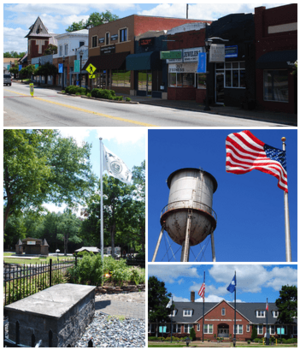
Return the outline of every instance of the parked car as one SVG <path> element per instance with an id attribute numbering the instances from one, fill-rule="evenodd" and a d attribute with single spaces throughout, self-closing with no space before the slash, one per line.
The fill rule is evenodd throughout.
<path id="1" fill-rule="evenodd" d="M 11 87 L 12 82 L 12 78 L 10 74 L 4 74 L 4 80 L 3 78 L 4 82 L 4 85 L 10 85 Z"/>

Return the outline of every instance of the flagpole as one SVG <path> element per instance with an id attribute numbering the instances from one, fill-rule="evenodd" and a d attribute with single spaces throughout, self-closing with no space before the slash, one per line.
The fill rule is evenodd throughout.
<path id="1" fill-rule="evenodd" d="M 235 304 L 234 311 L 234 332 L 233 345 L 235 348 L 236 344 L 236 288 L 237 284 L 236 277 L 236 270 L 235 273 L 235 299 L 234 306 Z"/>
<path id="2" fill-rule="evenodd" d="M 99 138 L 100 142 L 100 189 L 101 195 L 100 214 L 100 236 L 101 252 L 102 264 L 103 266 L 104 254 L 104 244 L 103 225 L 103 160 L 103 149 L 102 138 Z"/>
<path id="3" fill-rule="evenodd" d="M 205 295 L 205 290 L 204 288 L 203 301 L 203 320 L 202 324 L 203 322 L 202 327 L 202 342 L 204 342 L 204 311 Z M 205 270 L 204 273 L 204 278 L 203 282 L 205 285 Z"/>
<path id="4" fill-rule="evenodd" d="M 285 235 L 286 255 L 286 262 L 290 262 L 292 261 L 291 250 L 290 231 L 289 209 L 288 200 L 288 193 L 284 191 L 284 203 L 285 223 Z M 282 142 L 282 148 L 285 152 L 286 150 L 286 143 L 285 145 L 286 138 L 284 137 L 281 138 Z"/>
<path id="5" fill-rule="evenodd" d="M 268 328 L 268 297 L 266 300 L 266 345 L 269 345 Z"/>

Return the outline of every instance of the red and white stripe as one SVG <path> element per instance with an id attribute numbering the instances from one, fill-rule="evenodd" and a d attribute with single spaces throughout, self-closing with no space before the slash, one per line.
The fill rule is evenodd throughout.
<path id="1" fill-rule="evenodd" d="M 198 295 L 204 299 L 205 295 L 205 283 L 203 283 L 200 288 L 198 292 Z"/>
<path id="2" fill-rule="evenodd" d="M 264 150 L 264 143 L 258 139 L 249 131 L 244 131 L 237 133 L 233 133 L 227 136 L 226 141 L 226 172 L 238 174 L 244 174 L 255 169 L 274 176 L 278 179 L 278 187 L 282 189 L 286 192 L 288 192 L 287 179 L 287 173 L 280 162 L 268 158 Z"/>

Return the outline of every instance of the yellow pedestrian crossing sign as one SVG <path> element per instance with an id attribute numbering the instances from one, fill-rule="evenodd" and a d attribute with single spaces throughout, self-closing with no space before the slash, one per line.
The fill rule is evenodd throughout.
<path id="1" fill-rule="evenodd" d="M 89 79 L 94 79 L 95 77 L 95 75 L 89 75 Z"/>
<path id="2" fill-rule="evenodd" d="M 89 64 L 89 65 L 86 69 L 92 76 L 93 74 L 96 70 L 96 67 L 91 64 Z"/>

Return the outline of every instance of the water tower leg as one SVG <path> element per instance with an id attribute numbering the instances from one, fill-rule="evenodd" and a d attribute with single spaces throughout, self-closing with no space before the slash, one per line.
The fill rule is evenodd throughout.
<path id="1" fill-rule="evenodd" d="M 155 262 L 157 254 L 161 241 L 164 230 L 164 227 L 162 227 L 157 243 L 155 250 L 153 255 L 152 262 Z"/>
<path id="2" fill-rule="evenodd" d="M 191 219 L 191 213 L 189 212 L 188 214 L 186 230 L 185 240 L 182 245 L 181 260 L 181 262 L 187 262 L 189 261 L 190 245 L 190 237 Z"/>
<path id="3" fill-rule="evenodd" d="M 214 234 L 212 230 L 211 236 L 211 240 L 212 254 L 212 258 L 213 262 L 216 262 L 215 249 L 214 238 Z"/>

